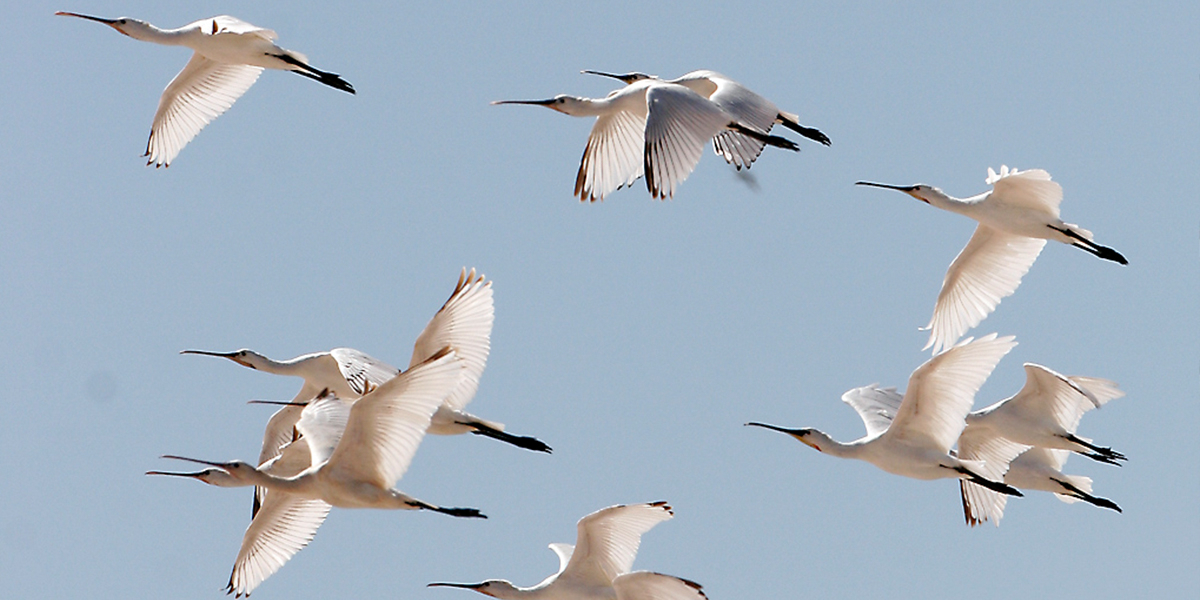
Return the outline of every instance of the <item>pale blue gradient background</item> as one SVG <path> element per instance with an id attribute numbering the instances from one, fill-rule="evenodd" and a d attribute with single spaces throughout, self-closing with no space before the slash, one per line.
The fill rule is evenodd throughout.
<path id="1" fill-rule="evenodd" d="M 268 408 L 244 405 L 251 398 L 289 399 L 300 383 L 177 351 L 249 347 L 278 358 L 345 345 L 406 365 L 414 338 L 449 293 L 462 266 L 475 266 L 494 280 L 497 314 L 492 355 L 472 411 L 555 446 L 548 457 L 472 436 L 427 438 L 400 489 L 431 502 L 482 508 L 487 522 L 405 512 L 335 510 L 313 543 L 255 592 L 254 598 L 383 598 L 471 600 L 470 592 L 426 589 L 424 583 L 501 577 L 530 586 L 555 570 L 547 542 L 572 542 L 577 518 L 609 504 L 666 499 L 678 516 L 648 533 L 635 566 L 697 579 L 712 599 L 835 598 L 1189 597 L 1197 594 L 1198 518 L 1198 166 L 1200 162 L 1200 7 L 1195 2 L 1019 4 L 766 3 L 540 3 L 16 2 L 5 13 L 0 122 L 0 369 L 5 417 L 0 438 L 0 596 L 11 598 L 219 598 L 249 516 L 250 493 L 142 475 L 171 465 L 163 452 L 219 459 L 255 457 Z M 1014 334 L 1020 342 L 980 393 L 977 407 L 1012 394 L 1023 384 L 1022 361 L 1118 381 L 1129 395 L 1086 417 L 1081 432 L 1130 456 L 1123 469 L 1074 458 L 1066 471 L 1094 477 L 1096 492 L 1121 504 L 1124 515 L 1035 493 L 1011 503 L 1002 527 L 965 528 L 954 481 L 915 482 L 817 453 L 782 435 L 741 427 L 749 419 L 819 427 L 844 440 L 861 435 L 861 422 L 838 398 L 845 389 L 873 382 L 901 386 L 926 356 L 922 331 L 947 266 L 972 233 L 973 223 L 895 193 L 854 187 L 853 181 L 928 182 L 960 197 L 985 191 L 986 167 L 1046 168 L 1065 188 L 1063 214 L 1130 258 L 1125 268 L 1061 245 L 1048 246 L 1017 292 L 973 333 Z M 493 99 L 605 94 L 616 85 L 578 70 L 643 71 L 673 77 L 700 67 L 724 71 L 830 135 L 831 149 L 803 141 L 803 153 L 768 152 L 755 166 L 756 192 L 709 152 L 672 202 L 650 201 L 642 182 L 589 206 L 570 197 L 590 122 L 538 108 L 488 106 Z M 168 171 L 145 168 L 139 158 L 159 94 L 190 53 L 136 42 L 98 24 L 52 16 L 55 10 L 141 18 L 168 28 L 224 12 L 280 32 L 280 42 L 354 83 L 354 98 L 288 73 L 271 72 L 186 148 Z"/>

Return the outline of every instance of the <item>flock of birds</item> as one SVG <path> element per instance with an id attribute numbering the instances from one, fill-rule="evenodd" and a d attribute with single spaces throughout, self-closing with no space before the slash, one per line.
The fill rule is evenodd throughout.
<path id="1" fill-rule="evenodd" d="M 1058 218 L 1063 189 L 1043 170 L 1002 169 L 988 172 L 989 192 L 959 200 L 930 185 L 857 184 L 901 191 L 935 207 L 978 220 L 974 235 L 948 269 L 928 327 L 933 357 L 913 371 L 904 394 L 876 384 L 852 389 L 841 396 L 863 419 L 867 435 L 850 443 L 838 442 L 822 431 L 752 422 L 746 425 L 782 432 L 823 453 L 867 461 L 888 472 L 917 479 L 958 478 L 967 523 L 1000 522 L 1008 496 L 1022 496 L 1021 489 L 1050 491 L 1066 502 L 1082 501 L 1120 512 L 1115 502 L 1092 494 L 1091 479 L 1061 472 L 1070 452 L 1118 467 L 1126 456 L 1076 434 L 1083 414 L 1123 395 L 1114 382 L 1092 377 L 1064 376 L 1044 366 L 1026 362 L 1026 384 L 1013 396 L 972 413 L 975 394 L 1016 341 L 994 334 L 958 341 L 1013 293 L 1049 239 L 1072 245 L 1103 259 L 1128 264 L 1119 252 L 1095 242 L 1091 232 Z M 486 518 L 478 509 L 445 507 L 412 497 L 394 488 L 410 464 L 424 435 L 476 434 L 547 454 L 552 448 L 537 438 L 510 434 L 502 424 L 466 413 L 487 361 L 494 315 L 491 282 L 465 268 L 450 296 L 416 340 L 408 368 L 403 371 L 356 350 L 343 347 L 278 362 L 247 349 L 232 352 L 182 351 L 229 359 L 245 367 L 304 379 L 301 390 L 268 420 L 257 462 L 216 462 L 171 455 L 163 457 L 206 465 L 198 472 L 151 471 L 147 474 L 186 477 L 219 487 L 255 487 L 252 513 L 226 591 L 246 596 L 310 542 L 332 507 L 429 510 L 457 517 Z M 575 196 L 593 202 L 644 177 L 652 198 L 670 198 L 696 166 L 707 143 L 736 169 L 749 168 L 767 145 L 797 151 L 795 142 L 769 133 L 777 123 L 817 143 L 830 145 L 828 137 L 744 86 L 716 72 L 700 70 L 669 81 L 641 73 L 584 72 L 619 79 L 625 86 L 600 99 L 561 95 L 548 99 L 495 102 L 544 106 L 569 115 L 596 118 L 576 177 Z M 193 48 L 193 57 L 162 94 L 147 145 L 148 164 L 167 167 L 206 124 L 229 108 L 257 79 L 264 68 L 288 70 L 351 94 L 355 89 L 338 75 L 312 67 L 305 56 L 275 45 L 276 33 L 224 15 L 164 30 L 132 18 L 109 19 L 60 11 L 58 14 L 101 22 L 134 39 Z M 647 571 L 630 572 L 642 534 L 674 514 L 665 502 L 606 507 L 579 520 L 576 545 L 550 544 L 560 559 L 560 570 L 535 586 L 523 589 L 503 580 L 428 585 L 466 588 L 500 599 L 573 600 L 697 600 L 705 597 L 698 583 Z"/>

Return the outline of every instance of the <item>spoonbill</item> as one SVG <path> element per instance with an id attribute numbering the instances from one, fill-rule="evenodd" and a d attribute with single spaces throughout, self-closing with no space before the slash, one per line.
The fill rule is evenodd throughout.
<path id="1" fill-rule="evenodd" d="M 1102 508 L 1123 512 L 1114 501 L 1092 495 L 1092 479 L 1086 476 L 1066 475 L 1061 471 L 1070 452 L 1064 450 L 1030 447 L 1012 460 L 1004 477 L 1006 483 L 1025 490 L 1035 490 L 1051 492 L 1063 502 L 1073 503 L 1081 500 Z M 1006 503 L 1006 498 L 969 483 L 962 482 L 962 490 L 964 513 L 967 523 L 973 526 L 990 519 L 998 526 Z M 960 437 L 960 450 L 964 444 Z"/>
<path id="2" fill-rule="evenodd" d="M 1022 496 L 1021 492 L 1011 486 L 985 476 L 983 461 L 959 459 L 951 454 L 951 449 L 962 431 L 975 394 L 1002 357 L 1017 344 L 1012 336 L 1000 337 L 990 334 L 977 340 L 969 339 L 934 357 L 916 369 L 910 377 L 907 391 L 902 397 L 892 388 L 883 388 L 873 385 L 852 389 L 842 396 L 843 401 L 855 408 L 867 428 L 867 435 L 850 443 L 836 442 L 826 433 L 810 428 L 791 429 L 755 422 L 746 424 L 784 433 L 821 452 L 840 457 L 864 460 L 890 473 L 923 480 L 957 478 L 970 481 L 1003 494 Z"/>
<path id="3" fill-rule="evenodd" d="M 992 191 L 963 199 L 951 197 L 938 188 L 923 184 L 903 186 L 861 181 L 856 184 L 901 191 L 937 208 L 964 215 L 980 222 L 973 236 L 949 267 L 927 328 L 932 331 L 926 349 L 932 347 L 935 354 L 953 345 L 966 331 L 975 326 L 994 310 L 1003 298 L 1012 295 L 1048 240 L 1054 240 L 1078 247 L 1098 257 L 1125 265 L 1128 260 L 1115 250 L 1095 243 L 1091 232 L 1059 219 L 1062 188 L 1046 171 L 1039 169 L 1021 171 L 1002 166 L 999 175 L 989 167 L 986 183 L 993 186 Z"/>
<path id="4" fill-rule="evenodd" d="M 681 85 L 646 78 L 609 93 L 605 98 L 597 99 L 560 95 L 544 100 L 514 100 L 496 101 L 491 104 L 523 104 L 544 106 L 570 116 L 597 117 L 585 148 L 576 180 L 575 195 L 582 201 L 596 201 L 644 175 L 651 197 L 663 199 L 673 196 L 675 190 L 691 173 L 700 159 L 705 141 L 725 131 L 736 132 L 762 143 L 795 151 L 800 150 L 796 144 L 784 138 L 767 134 L 748 124 L 742 123 L 736 115 Z"/>
<path id="5" fill-rule="evenodd" d="M 232 594 L 247 595 L 311 540 L 331 507 L 429 510 L 457 517 L 487 518 L 475 508 L 445 508 L 416 499 L 393 488 L 407 469 L 430 424 L 431 417 L 463 375 L 464 366 L 453 350 L 447 348 L 352 402 L 324 392 L 305 406 L 296 427 L 302 437 L 260 468 L 241 461 L 213 462 L 173 455 L 163 457 L 208 465 L 226 473 L 217 479 L 198 473 L 149 472 L 153 474 L 192 477 L 221 487 L 256 486 L 268 489 L 264 500 L 246 532 L 227 588 Z"/>
<path id="6" fill-rule="evenodd" d="M 661 502 L 610 506 L 587 515 L 578 521 L 576 546 L 554 542 L 548 546 L 559 556 L 559 570 L 535 586 L 524 588 L 515 586 L 510 581 L 494 579 L 472 584 L 454 583 L 429 583 L 428 587 L 454 587 L 468 589 L 503 600 L 569 600 L 610 599 L 616 594 L 620 599 L 622 592 L 622 580 L 635 576 L 623 590 L 629 592 L 651 586 L 678 587 L 666 582 L 655 582 L 654 574 L 644 572 L 630 573 L 643 534 L 659 523 L 673 517 L 671 506 Z"/>
<path id="7" fill-rule="evenodd" d="M 77 17 L 102 23 L 131 38 L 165 45 L 186 46 L 194 51 L 191 59 L 167 86 L 159 102 L 144 156 L 157 167 L 168 167 L 179 153 L 207 124 L 230 108 L 255 82 L 265 68 L 291 71 L 339 90 L 354 94 L 353 86 L 336 74 L 314 68 L 303 54 L 282 48 L 275 44 L 277 33 L 226 15 L 203 19 L 175 29 L 162 29 L 143 21 L 126 17 L 111 19 L 60 11 L 55 15 Z"/>
<path id="8" fill-rule="evenodd" d="M 798 115 L 782 111 L 772 102 L 735 81 L 719 73 L 709 70 L 697 70 L 671 80 L 663 80 L 659 77 L 637 72 L 617 74 L 588 70 L 583 73 L 613 78 L 629 84 L 648 79 L 681 85 L 688 88 L 732 114 L 742 123 L 768 134 L 775 124 L 780 124 L 813 141 L 829 146 L 832 141 L 821 131 L 800 124 Z M 713 138 L 713 151 L 738 169 L 749 168 L 762 152 L 764 145 L 761 141 L 734 131 L 722 131 Z"/>

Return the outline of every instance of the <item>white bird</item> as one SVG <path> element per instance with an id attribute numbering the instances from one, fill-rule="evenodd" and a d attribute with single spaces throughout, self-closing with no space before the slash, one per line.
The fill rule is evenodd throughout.
<path id="1" fill-rule="evenodd" d="M 575 185 L 575 194 L 582 201 L 596 201 L 645 175 L 648 189 L 654 198 L 669 198 L 693 170 L 700 159 L 706 141 L 725 131 L 737 132 L 761 143 L 797 151 L 798 146 L 785 138 L 769 135 L 739 120 L 737 116 L 682 85 L 647 79 L 632 83 L 599 99 L 560 95 L 550 99 L 496 101 L 491 104 L 524 104 L 544 106 L 571 116 L 597 117 L 583 154 Z"/>
<path id="2" fill-rule="evenodd" d="M 449 583 L 429 583 L 429 587 L 454 587 L 468 589 L 503 600 L 608 600 L 616 597 L 622 600 L 634 597 L 627 594 L 650 588 L 675 591 L 666 595 L 648 597 L 657 600 L 689 600 L 689 594 L 678 595 L 678 585 L 657 579 L 670 577 L 646 572 L 630 573 L 643 534 L 660 522 L 673 518 L 673 510 L 664 502 L 612 506 L 589 514 L 578 521 L 576 545 L 553 543 L 548 546 L 559 556 L 559 571 L 534 586 L 525 588 L 517 587 L 508 581 L 495 579 L 473 584 Z M 637 595 L 647 600 L 647 596 Z"/>
<path id="3" fill-rule="evenodd" d="M 965 199 L 952 198 L 937 188 L 924 184 L 901 186 L 860 181 L 856 184 L 902 191 L 935 207 L 967 216 L 980 222 L 972 238 L 951 264 L 943 282 L 928 329 L 932 331 L 926 349 L 932 347 L 935 354 L 953 345 L 966 331 L 975 326 L 994 310 L 1003 298 L 1012 295 L 1048 240 L 1053 240 L 1075 246 L 1104 259 L 1127 265 L 1127 260 L 1114 249 L 1096 244 L 1090 231 L 1062 221 L 1059 217 L 1062 189 L 1045 170 L 1037 169 L 1021 171 L 1002 166 L 999 175 L 989 168 L 986 183 L 993 185 L 993 190 Z"/>
<path id="4" fill-rule="evenodd" d="M 415 342 L 410 367 L 426 360 L 441 348 L 449 346 L 455 349 L 465 366 L 466 374 L 433 417 L 429 434 L 450 435 L 469 432 L 497 439 L 524 448 L 548 453 L 552 448 L 535 438 L 505 433 L 503 424 L 479 418 L 463 410 L 474 397 L 490 351 L 490 336 L 494 320 L 493 293 L 491 283 L 472 269 L 469 273 L 464 269 L 449 298 L 425 327 Z M 355 349 L 337 347 L 331 351 L 308 354 L 284 361 L 275 361 L 248 349 L 231 352 L 214 352 L 199 350 L 185 350 L 180 353 L 223 357 L 250 368 L 276 374 L 301 377 L 305 383 L 290 404 L 304 405 L 325 389 L 343 399 L 353 399 L 363 395 L 366 386 L 378 386 L 394 377 L 400 370 Z M 278 455 L 279 449 L 294 438 L 293 429 L 303 406 L 285 406 L 272 416 L 266 428 L 259 465 Z"/>
<path id="5" fill-rule="evenodd" d="M 821 131 L 800 124 L 798 115 L 782 111 L 772 102 L 735 81 L 719 73 L 709 70 L 697 70 L 671 80 L 663 80 L 659 77 L 638 72 L 618 74 L 587 70 L 582 72 L 617 79 L 627 84 L 648 79 L 681 85 L 708 99 L 736 117 L 739 122 L 768 134 L 775 124 L 780 124 L 811 140 L 829 146 L 832 141 Z M 764 149 L 764 144 L 759 140 L 734 131 L 722 131 L 713 138 L 713 151 L 739 170 L 750 167 Z"/>
<path id="6" fill-rule="evenodd" d="M 226 473 L 215 478 L 201 474 L 154 472 L 150 473 L 188 476 L 223 487 L 257 486 L 269 489 L 264 502 L 247 529 L 227 590 L 240 596 L 249 594 L 311 540 L 331 507 L 430 510 L 458 517 L 487 518 L 476 509 L 440 507 L 411 497 L 393 488 L 406 471 L 438 407 L 463 375 L 463 365 L 453 350 L 447 348 L 422 363 L 397 376 L 353 402 L 326 394 L 305 406 L 296 427 L 303 436 L 285 449 L 278 458 L 258 468 L 241 461 L 213 462 L 172 455 L 163 457 L 209 465 Z M 307 465 L 302 452 L 308 450 Z"/>
<path id="7" fill-rule="evenodd" d="M 963 460 L 952 455 L 951 449 L 962 431 L 975 394 L 1002 357 L 1017 344 L 1012 336 L 997 338 L 995 333 L 976 340 L 968 340 L 934 357 L 916 369 L 910 377 L 907 390 L 902 398 L 893 388 L 880 388 L 874 385 L 851 389 L 841 399 L 855 408 L 867 428 L 867 435 L 850 443 L 835 442 L 828 434 L 811 428 L 789 429 L 761 423 L 746 424 L 782 432 L 821 452 L 840 457 L 864 460 L 890 473 L 923 480 L 958 478 L 974 482 L 1000 493 L 1021 496 L 1020 491 L 995 479 L 986 478 L 983 461 Z M 889 419 L 889 410 L 897 416 Z"/>
<path id="8" fill-rule="evenodd" d="M 102 23 L 131 38 L 166 45 L 185 46 L 194 50 L 192 58 L 167 86 L 159 102 L 144 156 L 157 167 L 167 167 L 185 146 L 210 122 L 230 108 L 255 82 L 265 68 L 291 71 L 354 95 L 355 89 L 338 75 L 312 67 L 305 55 L 276 46 L 277 34 L 271 30 L 258 27 L 227 15 L 203 19 L 175 29 L 162 29 L 143 21 L 126 17 L 111 19 L 59 11 L 56 15 L 77 17 Z"/>

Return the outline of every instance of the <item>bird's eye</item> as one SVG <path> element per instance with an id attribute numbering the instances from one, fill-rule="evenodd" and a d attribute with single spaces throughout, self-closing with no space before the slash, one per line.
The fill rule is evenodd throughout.
<path id="1" fill-rule="evenodd" d="M 557 98 L 557 103 L 561 104 L 565 102 L 565 99 L 561 98 L 559 98 L 558 100 Z"/>

